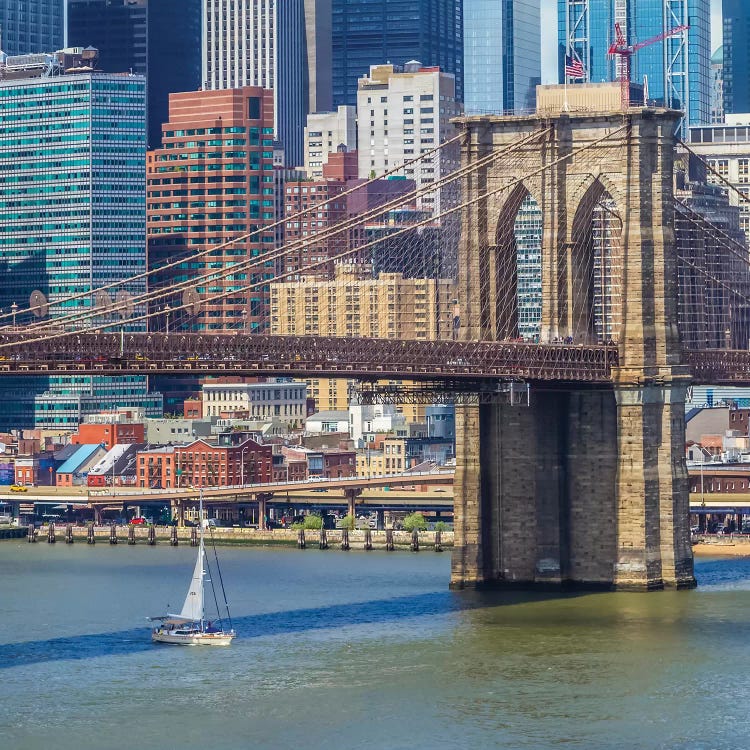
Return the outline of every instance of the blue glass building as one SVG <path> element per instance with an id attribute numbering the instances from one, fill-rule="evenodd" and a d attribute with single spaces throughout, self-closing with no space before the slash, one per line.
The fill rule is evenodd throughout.
<path id="1" fill-rule="evenodd" d="M 112 73 L 130 72 L 147 76 L 148 126 L 148 148 L 157 148 L 161 143 L 161 125 L 168 120 L 168 93 L 197 90 L 201 86 L 202 0 L 68 0 L 67 23 L 67 46 L 94 46 L 100 51 L 98 69 Z"/>
<path id="2" fill-rule="evenodd" d="M 30 54 L 43 50 L 56 50 L 62 48 L 65 42 L 65 0 L 0 0 L 0 29 L 2 33 L 1 48 L 8 55 Z"/>
<path id="3" fill-rule="evenodd" d="M 333 108 L 342 105 L 357 105 L 357 79 L 368 74 L 371 65 L 390 63 L 399 67 L 412 60 L 419 60 L 425 67 L 439 66 L 441 71 L 454 74 L 456 82 L 456 101 L 463 101 L 463 0 L 332 0 L 332 54 Z"/>
<path id="4" fill-rule="evenodd" d="M 142 76 L 95 73 L 61 74 L 0 81 L 0 287 L 0 308 L 7 312 L 14 303 L 23 312 L 34 289 L 49 297 L 51 318 L 92 307 L 93 299 L 87 294 L 145 271 L 146 207 L 145 195 L 146 83 Z M 147 379 L 141 375 L 109 378 L 72 376 L 27 380 L 11 399 L 12 383 L 0 383 L 2 398 L 10 407 L 0 411 L 2 427 L 74 428 L 85 415 L 119 407 L 144 407 L 150 416 L 161 413 L 161 395 L 147 393 Z M 145 292 L 145 280 L 118 284 L 109 294 L 124 290 L 133 295 Z M 144 322 L 123 322 L 125 330 L 144 330 Z M 85 294 L 80 300 L 62 302 L 77 294 Z M 17 322 L 26 322 L 30 316 L 21 312 Z M 113 313 L 103 312 L 99 320 L 103 322 Z"/>
<path id="5" fill-rule="evenodd" d="M 607 51 L 614 37 L 614 25 L 618 21 L 630 44 L 642 42 L 678 25 L 690 25 L 689 31 L 641 49 L 632 56 L 631 80 L 636 83 L 648 82 L 649 101 L 685 111 L 687 124 L 710 123 L 710 9 L 708 0 L 558 0 L 559 81 L 564 81 L 565 54 L 570 54 L 582 61 L 588 81 L 597 82 L 617 80 L 617 61 L 608 56 Z"/>
<path id="6" fill-rule="evenodd" d="M 723 50 L 723 91 L 724 113 L 750 113 L 750 4 L 745 0 L 723 0 L 722 8 L 724 49 Z"/>
<path id="7" fill-rule="evenodd" d="M 540 7 L 538 0 L 463 0 L 464 18 L 464 109 L 467 114 L 529 110 L 535 108 L 535 86 L 541 82 Z"/>

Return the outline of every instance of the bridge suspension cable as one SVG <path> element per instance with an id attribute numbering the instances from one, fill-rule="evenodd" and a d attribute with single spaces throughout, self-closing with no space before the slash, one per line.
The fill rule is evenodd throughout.
<path id="1" fill-rule="evenodd" d="M 456 181 L 494 161 L 507 157 L 512 152 L 544 137 L 546 130 L 540 130 L 522 138 L 507 147 L 490 153 L 478 162 L 459 169 L 429 184 L 422 186 L 348 220 L 285 245 L 266 254 L 236 263 L 230 267 L 206 272 L 177 283 L 167 288 L 157 289 L 135 296 L 126 302 L 116 303 L 106 310 L 110 314 L 121 310 L 130 304 L 143 304 L 165 299 L 184 289 L 192 288 L 197 284 L 220 280 L 239 272 L 261 267 L 270 262 L 278 261 L 304 246 L 350 232 L 354 229 L 405 203 L 413 201 L 442 187 Z M 75 311 L 48 321 L 33 323 L 25 327 L 30 331 L 53 331 L 61 325 L 93 321 L 96 329 L 118 327 L 123 325 L 122 321 L 111 321 L 96 323 L 95 319 L 102 316 L 102 311 L 88 308 Z M 177 263 L 186 263 L 241 239 L 236 238 L 228 243 L 223 243 L 182 259 Z M 376 240 L 370 243 L 360 244 L 349 252 L 327 259 L 326 263 L 361 252 L 377 244 Z M 391 236 L 400 236 L 447 214 L 442 214 L 427 221 L 415 223 L 395 232 Z M 157 311 L 129 319 L 128 324 L 157 317 L 161 314 Z M 290 218 L 307 215 L 320 207 L 301 211 Z M 191 307 L 186 305 L 175 305 L 171 308 L 174 312 Z M 226 295 L 222 294 L 213 297 L 205 298 L 203 302 L 219 299 Z M 228 292 L 232 294 L 250 290 L 246 287 Z M 353 188 L 345 194 L 354 193 L 359 188 Z M 301 273 L 308 269 L 303 268 L 296 273 Z M 331 203 L 333 197 L 324 202 Z M 89 295 L 76 295 L 76 298 Z"/>
<path id="2" fill-rule="evenodd" d="M 289 221 L 301 218 L 309 213 L 309 209 L 303 209 L 297 213 L 278 219 L 271 224 L 211 246 L 201 251 L 193 252 L 179 260 L 162 265 L 157 269 L 153 268 L 120 280 L 98 287 L 96 291 L 108 291 L 115 288 L 121 288 L 133 282 L 144 280 L 154 275 L 176 267 L 187 262 L 192 262 L 231 245 L 250 239 L 263 233 L 275 229 Z M 430 157 L 440 151 L 456 145 L 463 138 L 463 134 L 459 134 L 438 145 L 374 177 L 368 178 L 343 192 L 322 202 L 317 208 L 321 207 L 350 195 L 373 183 L 396 174 L 413 165 Z M 90 299 L 94 290 L 48 300 L 49 306 L 60 306 L 83 299 Z M 0 313 L 0 320 L 6 320 L 30 311 L 31 307 L 26 310 L 19 308 L 16 312 Z M 57 317 L 58 322 L 62 319 Z"/>
<path id="3" fill-rule="evenodd" d="M 525 180 L 534 178 L 564 161 L 568 160 L 577 154 L 590 148 L 598 147 L 604 142 L 618 136 L 625 130 L 623 126 L 590 143 L 582 145 L 578 149 L 550 160 L 542 166 L 524 173 L 509 182 L 504 182 L 497 187 L 485 190 L 478 196 L 441 211 L 438 215 L 423 219 L 395 232 L 394 237 L 417 228 L 426 226 L 438 219 L 442 219 L 463 210 L 479 200 L 485 200 L 505 191 L 511 190 Z M 376 244 L 377 240 L 349 249 L 332 256 L 310 263 L 302 271 L 308 271 L 348 257 Z M 263 281 L 242 286 L 238 289 L 222 291 L 203 299 L 204 304 L 224 297 L 229 294 L 235 294 L 254 290 L 269 282 Z M 25 342 L 30 343 L 56 337 L 68 336 L 68 332 L 50 330 L 44 336 L 40 330 L 39 337 Z M 103 322 L 93 325 L 94 330 L 103 330 L 121 326 L 121 322 Z M 297 275 L 301 272 L 297 269 L 279 274 L 274 277 L 274 282 Z M 160 313 L 152 312 L 135 318 L 132 322 L 152 318 Z M 539 131 L 523 141 L 532 141 L 545 131 Z M 479 167 L 473 169 L 459 170 L 460 174 L 478 171 Z M 175 307 L 175 309 L 184 309 L 190 306 L 186 304 Z M 488 164 L 492 159 L 482 159 L 481 164 Z M 620 148 L 622 145 L 616 143 L 612 148 Z M 0 348 L 11 345 L 3 343 Z M 450 181 L 455 181 L 455 176 Z M 94 317 L 94 314 L 86 317 Z"/>

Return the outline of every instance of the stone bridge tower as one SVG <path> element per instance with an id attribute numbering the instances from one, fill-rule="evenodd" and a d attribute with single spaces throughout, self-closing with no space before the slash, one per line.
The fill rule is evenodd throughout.
<path id="1" fill-rule="evenodd" d="M 627 113 L 546 112 L 524 117 L 481 116 L 464 118 L 463 164 L 474 163 L 536 132 L 523 148 L 486 164 L 467 179 L 464 200 L 478 199 L 465 209 L 459 264 L 460 336 L 468 340 L 502 340 L 519 336 L 517 249 L 513 226 L 523 202 L 530 196 L 541 211 L 541 307 L 538 331 L 542 342 L 615 340 L 619 347 L 620 365 L 607 388 L 578 383 L 532 383 L 530 407 L 497 404 L 457 408 L 456 535 L 451 586 L 515 585 L 572 586 L 641 589 L 694 586 L 693 563 L 689 537 L 688 485 L 684 454 L 684 401 L 689 378 L 682 364 L 677 321 L 677 259 L 674 231 L 673 185 L 674 135 L 679 112 L 633 108 Z M 603 211 L 616 219 L 617 238 L 596 259 L 596 216 Z"/>

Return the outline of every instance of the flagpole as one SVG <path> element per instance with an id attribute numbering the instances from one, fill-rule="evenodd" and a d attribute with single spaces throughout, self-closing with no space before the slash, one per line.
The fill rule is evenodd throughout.
<path id="1" fill-rule="evenodd" d="M 569 112 L 568 95 L 567 87 L 568 83 L 567 67 L 571 52 L 570 33 L 570 14 L 571 10 L 568 6 L 566 9 L 565 21 L 566 25 L 566 45 L 563 70 L 564 74 L 564 97 L 563 112 Z"/>

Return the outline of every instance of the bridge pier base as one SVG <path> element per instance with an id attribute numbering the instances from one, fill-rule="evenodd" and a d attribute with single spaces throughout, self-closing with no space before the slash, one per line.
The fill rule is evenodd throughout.
<path id="1" fill-rule="evenodd" d="M 690 588 L 695 586 L 689 526 L 689 492 L 687 471 L 684 458 L 685 412 L 685 387 L 680 384 L 641 386 L 615 386 L 615 392 L 618 408 L 619 463 L 617 477 L 617 494 L 618 546 L 614 585 L 619 589 L 652 590 L 666 587 Z"/>
<path id="2" fill-rule="evenodd" d="M 507 587 L 536 588 L 646 589 L 695 586 L 689 536 L 688 490 L 684 459 L 684 387 L 632 388 L 535 390 L 529 408 L 500 404 L 456 408 L 455 542 L 451 581 L 452 588 Z"/>

